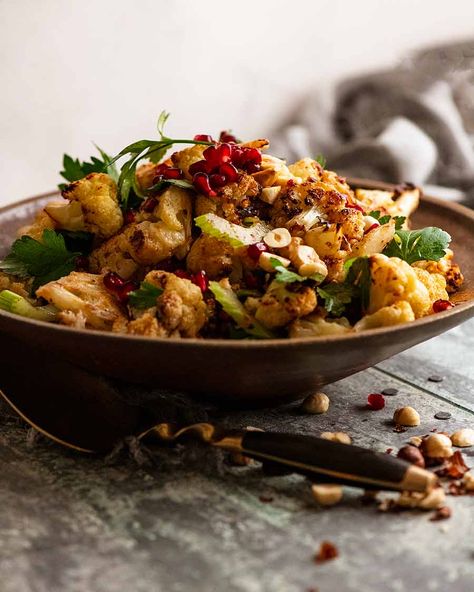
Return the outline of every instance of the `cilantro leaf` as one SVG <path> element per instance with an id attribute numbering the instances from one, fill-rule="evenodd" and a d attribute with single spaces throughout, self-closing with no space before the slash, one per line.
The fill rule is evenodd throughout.
<path id="1" fill-rule="evenodd" d="M 423 229 L 411 231 L 405 230 L 397 230 L 393 239 L 384 249 L 383 254 L 392 257 L 398 257 L 406 261 L 410 264 L 420 260 L 437 261 L 444 257 L 447 249 L 451 240 L 450 234 L 436 227 L 428 227 Z"/>
<path id="2" fill-rule="evenodd" d="M 140 283 L 140 288 L 129 293 L 129 304 L 135 308 L 142 309 L 150 308 L 156 305 L 157 298 L 163 293 L 163 289 L 156 286 L 148 282 L 144 281 Z"/>
<path id="3" fill-rule="evenodd" d="M 75 267 L 75 260 L 81 253 L 68 251 L 63 236 L 50 229 L 45 229 L 43 233 L 41 242 L 25 235 L 15 241 L 12 246 L 10 252 L 4 260 L 0 262 L 0 269 L 10 274 L 23 278 L 33 277 L 32 290 L 33 294 L 39 286 L 69 274 Z"/>
<path id="4" fill-rule="evenodd" d="M 320 164 L 320 165 L 323 169 L 326 167 L 327 161 L 325 157 L 321 154 L 319 154 L 315 156 L 314 160 Z"/>
<path id="5" fill-rule="evenodd" d="M 78 159 L 74 159 L 70 156 L 64 153 L 63 160 L 63 169 L 59 174 L 70 183 L 81 179 L 94 172 L 107 172 L 116 182 L 118 179 L 118 174 L 115 166 L 111 161 L 113 160 L 102 149 L 97 146 L 96 147 L 102 158 L 102 160 L 92 155 L 90 163 L 86 161 L 82 162 Z M 67 185 L 66 183 L 62 183 L 57 186 L 62 191 Z"/>
<path id="6" fill-rule="evenodd" d="M 325 277 L 321 274 L 315 274 L 311 276 L 302 276 L 295 272 L 289 270 L 284 267 L 278 259 L 274 258 L 270 258 L 270 262 L 273 267 L 276 271 L 275 280 L 282 283 L 286 283 L 303 282 L 307 280 L 312 280 L 320 283 Z"/>
<path id="7" fill-rule="evenodd" d="M 328 313 L 331 313 L 335 316 L 341 316 L 344 312 L 346 305 L 350 304 L 355 294 L 355 290 L 353 286 L 346 284 L 329 283 L 326 286 L 317 288 L 317 292 L 324 302 L 324 307 Z"/>

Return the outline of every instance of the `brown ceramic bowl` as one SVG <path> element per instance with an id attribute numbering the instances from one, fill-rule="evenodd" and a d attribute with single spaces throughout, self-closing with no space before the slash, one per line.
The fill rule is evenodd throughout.
<path id="1" fill-rule="evenodd" d="M 398 326 L 370 330 L 356 334 L 306 339 L 251 341 L 185 339 L 155 339 L 75 329 L 26 319 L 0 311 L 0 333 L 48 353 L 49 357 L 71 362 L 94 373 L 151 386 L 209 396 L 226 404 L 236 402 L 260 406 L 298 398 L 322 386 L 362 370 L 456 326 L 474 315 L 474 212 L 464 207 L 425 196 L 413 220 L 413 227 L 438 226 L 451 233 L 456 259 L 465 274 L 465 285 L 454 299 L 456 306 L 451 310 Z M 0 256 L 4 255 L 16 232 L 53 194 L 48 194 L 0 209 Z M 352 186 L 372 188 L 392 188 L 385 184 L 363 180 L 352 180 Z"/>

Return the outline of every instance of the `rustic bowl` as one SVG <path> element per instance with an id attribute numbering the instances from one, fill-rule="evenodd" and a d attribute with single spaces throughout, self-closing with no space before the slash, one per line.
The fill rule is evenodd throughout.
<path id="1" fill-rule="evenodd" d="M 398 326 L 370 330 L 356 334 L 305 339 L 278 339 L 261 341 L 182 339 L 156 339 L 77 329 L 30 320 L 0 311 L 0 333 L 46 353 L 49 358 L 70 362 L 93 373 L 151 386 L 209 396 L 225 405 L 234 402 L 262 406 L 299 398 L 320 387 L 360 371 L 456 326 L 474 315 L 474 212 L 462 206 L 426 196 L 413 218 L 413 227 L 438 226 L 451 233 L 456 258 L 466 278 L 464 287 L 452 300 L 457 304 L 453 309 Z M 47 194 L 0 209 L 0 256 L 4 255 L 18 228 L 33 217 L 34 213 L 55 194 Z M 352 186 L 372 188 L 392 188 L 386 184 L 362 180 L 351 180 Z"/>

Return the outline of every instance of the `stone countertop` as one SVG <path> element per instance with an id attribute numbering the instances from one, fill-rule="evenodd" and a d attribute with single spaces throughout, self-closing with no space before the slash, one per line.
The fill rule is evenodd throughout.
<path id="1" fill-rule="evenodd" d="M 266 476 L 257 463 L 244 467 L 232 466 L 223 454 L 196 445 L 147 449 L 130 440 L 106 458 L 75 453 L 46 440 L 5 412 L 0 417 L 0 592 L 272 592 L 422 592 L 471 591 L 474 586 L 474 500 L 473 496 L 447 497 L 453 517 L 441 522 L 429 521 L 430 513 L 418 511 L 380 513 L 374 504 L 364 505 L 359 490 L 346 488 L 342 503 L 329 509 L 319 507 L 312 497 L 308 481 L 298 476 Z M 401 446 L 412 435 L 424 434 L 433 429 L 451 432 L 458 427 L 474 425 L 474 320 L 441 336 L 356 375 L 324 388 L 332 401 L 328 413 L 315 416 L 303 415 L 297 405 L 256 411 L 207 411 L 212 419 L 233 426 L 249 426 L 316 435 L 323 431 L 347 431 L 356 443 L 383 451 Z M 390 421 L 395 408 L 409 403 L 421 413 L 422 425 L 396 434 Z M 391 387 L 399 389 L 398 395 L 387 397 L 385 409 L 370 412 L 365 405 L 367 394 Z M 312 559 L 324 539 L 336 544 L 340 557 L 319 565 Z M 451 411 L 451 419 L 444 421 L 433 418 L 437 411 Z M 474 449 L 463 449 L 468 465 L 474 465 Z M 445 377 L 441 383 L 427 380 L 433 373 Z"/>

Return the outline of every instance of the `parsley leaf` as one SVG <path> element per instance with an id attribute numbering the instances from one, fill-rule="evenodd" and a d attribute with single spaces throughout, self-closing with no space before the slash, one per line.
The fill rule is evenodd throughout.
<path id="1" fill-rule="evenodd" d="M 378 210 L 373 210 L 368 215 L 372 217 L 378 221 L 382 225 L 388 223 L 392 218 L 395 222 L 395 229 L 397 230 L 401 229 L 406 219 L 406 216 L 394 216 L 393 218 L 389 215 L 381 216 L 381 212 Z"/>
<path id="2" fill-rule="evenodd" d="M 369 259 L 366 257 L 359 257 L 347 261 L 344 267 L 348 270 L 344 284 L 357 288 L 356 289 L 356 294 L 360 301 L 363 312 L 368 308 L 370 299 L 370 288 L 371 284 L 370 265 Z"/>
<path id="3" fill-rule="evenodd" d="M 428 227 L 423 229 L 410 231 L 406 230 L 397 230 L 393 239 L 384 249 L 383 254 L 392 257 L 398 257 L 406 261 L 410 264 L 420 260 L 437 261 L 444 257 L 447 249 L 451 240 L 450 234 L 436 227 Z"/>
<path id="4" fill-rule="evenodd" d="M 150 308 L 156 305 L 157 298 L 163 293 L 163 289 L 156 286 L 148 282 L 144 281 L 140 283 L 140 288 L 129 293 L 129 304 L 135 308 L 142 309 Z"/>
<path id="5" fill-rule="evenodd" d="M 355 290 L 353 286 L 345 284 L 330 283 L 322 288 L 318 286 L 317 291 L 318 295 L 324 300 L 324 307 L 328 313 L 331 313 L 335 316 L 341 316 L 344 312 L 346 305 L 350 304 L 355 294 Z"/>
<path id="6" fill-rule="evenodd" d="M 33 294 L 39 286 L 69 274 L 75 267 L 75 260 L 81 253 L 68 251 L 63 236 L 50 229 L 45 229 L 43 233 L 41 242 L 25 235 L 15 241 L 12 246 L 10 252 L 4 260 L 0 262 L 0 269 L 10 274 L 23 278 L 33 277 L 32 290 Z"/>
<path id="7" fill-rule="evenodd" d="M 270 262 L 273 267 L 276 271 L 275 280 L 282 283 L 286 283 L 303 282 L 307 280 L 312 280 L 317 282 L 321 282 L 324 278 L 324 276 L 320 274 L 315 274 L 311 276 L 302 276 L 295 272 L 289 270 L 284 267 L 278 259 L 274 258 L 270 258 Z"/>
<path id="8" fill-rule="evenodd" d="M 323 169 L 326 167 L 327 161 L 325 157 L 321 154 L 319 154 L 315 156 L 314 160 L 320 164 L 320 165 Z"/>
<path id="9" fill-rule="evenodd" d="M 111 157 L 106 154 L 102 149 L 97 146 L 96 147 L 102 158 L 102 160 L 92 155 L 90 163 L 86 161 L 82 162 L 78 159 L 74 159 L 70 156 L 64 153 L 63 160 L 63 169 L 59 174 L 70 183 L 81 179 L 93 172 L 107 172 L 116 182 L 118 179 L 118 173 L 115 166 L 111 161 L 112 161 Z M 62 191 L 67 185 L 66 183 L 62 183 L 57 186 Z"/>

